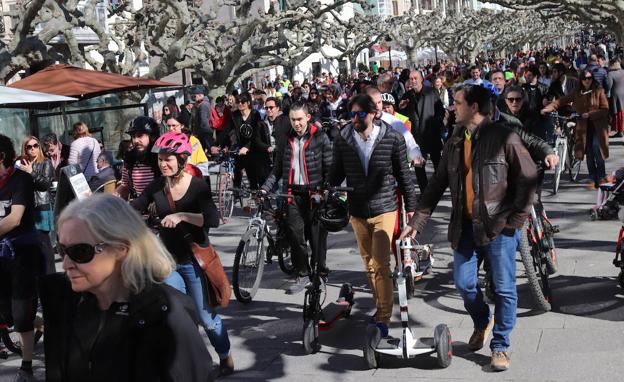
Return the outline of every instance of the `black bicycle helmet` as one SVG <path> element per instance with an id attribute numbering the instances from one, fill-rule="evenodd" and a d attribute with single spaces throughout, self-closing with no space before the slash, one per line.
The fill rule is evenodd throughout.
<path id="1" fill-rule="evenodd" d="M 129 129 L 125 132 L 130 135 L 137 133 L 144 133 L 148 134 L 152 136 L 158 136 L 160 131 L 160 127 L 158 123 L 152 118 L 145 116 L 139 116 L 130 122 Z"/>
<path id="2" fill-rule="evenodd" d="M 319 216 L 320 224 L 329 232 L 338 232 L 344 229 L 347 225 L 349 221 L 349 212 L 347 202 L 344 196 L 338 192 L 333 192 L 328 196 L 327 201 L 320 211 Z"/>

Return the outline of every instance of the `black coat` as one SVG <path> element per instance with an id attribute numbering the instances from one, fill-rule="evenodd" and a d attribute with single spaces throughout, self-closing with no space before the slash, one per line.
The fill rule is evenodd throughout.
<path id="1" fill-rule="evenodd" d="M 275 119 L 272 124 L 272 132 L 271 134 L 275 140 L 275 145 L 276 151 L 279 151 L 280 147 L 283 147 L 286 143 L 289 137 L 288 136 L 292 129 L 290 121 L 287 115 L 283 114 L 279 114 Z M 266 123 L 269 123 L 268 117 Z"/>
<path id="2" fill-rule="evenodd" d="M 52 183 L 55 179 L 54 169 L 52 163 L 49 159 L 45 158 L 43 162 L 33 164 L 33 170 L 31 174 L 35 188 L 35 207 L 40 207 L 48 210 L 50 206 L 50 197 L 49 190 L 52 185 Z"/>
<path id="3" fill-rule="evenodd" d="M 354 129 L 351 123 L 344 127 L 334 142 L 333 151 L 333 160 L 329 177 L 330 185 L 339 186 L 346 177 L 347 187 L 353 187 L 354 191 L 348 193 L 350 215 L 360 218 L 370 218 L 388 212 L 397 210 L 397 184 L 405 200 L 406 210 L 410 212 L 415 210 L 416 204 L 415 186 L 409 172 L 407 160 L 407 151 L 405 141 L 401 134 L 395 131 L 387 124 L 379 119 L 374 122 L 380 124 L 380 132 L 374 144 L 373 151 L 369 162 L 368 175 L 365 174 L 361 161 L 358 155 L 357 143 L 353 135 Z"/>
<path id="4" fill-rule="evenodd" d="M 331 144 L 326 134 L 314 125 L 309 125 L 309 131 L 310 137 L 304 147 L 306 175 L 309 185 L 322 185 L 327 181 L 332 159 Z M 284 186 L 292 183 L 293 170 L 292 169 L 292 160 L 294 139 L 296 133 L 291 129 L 289 134 L 287 143 L 278 150 L 272 173 L 267 179 L 262 187 L 264 189 L 271 190 L 279 179 L 282 179 Z"/>
<path id="5" fill-rule="evenodd" d="M 411 123 L 413 135 L 422 152 L 426 154 L 436 151 L 441 151 L 443 146 L 441 136 L 442 136 L 443 122 L 445 111 L 438 92 L 434 89 L 429 87 L 423 87 L 420 93 L 416 93 L 413 89 L 405 93 L 401 100 L 405 100 L 409 101 L 407 106 L 398 112 L 408 117 Z"/>
<path id="6" fill-rule="evenodd" d="M 93 176 L 89 179 L 88 183 L 92 191 L 96 191 L 96 190 L 108 182 L 116 180 L 114 169 L 110 166 L 100 169 L 99 173 Z"/>
<path id="7" fill-rule="evenodd" d="M 211 359 L 205 344 L 198 330 L 195 309 L 189 297 L 164 284 L 152 284 L 139 294 L 131 296 L 129 304 L 115 303 L 107 312 L 100 312 L 93 294 L 73 292 L 66 276 L 60 273 L 46 276 L 40 280 L 40 295 L 43 308 L 46 333 L 44 345 L 46 373 L 46 382 L 80 381 L 101 382 L 108 381 L 124 382 L 145 381 L 211 381 Z"/>
<path id="8" fill-rule="evenodd" d="M 229 147 L 239 148 L 245 147 L 249 149 L 248 157 L 254 157 L 269 160 L 269 154 L 267 150 L 270 146 L 270 138 L 268 132 L 268 128 L 262 120 L 260 115 L 257 110 L 252 110 L 247 119 L 243 120 L 241 112 L 237 110 L 231 113 L 230 121 L 226 129 L 229 140 Z M 249 138 L 241 134 L 241 126 L 245 123 L 252 126 L 252 134 Z"/>

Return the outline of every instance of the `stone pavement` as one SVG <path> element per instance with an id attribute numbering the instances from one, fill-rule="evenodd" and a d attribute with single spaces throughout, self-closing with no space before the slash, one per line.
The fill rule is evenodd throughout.
<path id="1" fill-rule="evenodd" d="M 564 175 L 560 193 L 553 197 L 547 189 L 543 194 L 543 201 L 550 218 L 562 229 L 556 237 L 560 270 L 552 279 L 554 294 L 554 311 L 546 313 L 534 312 L 521 261 L 517 260 L 519 297 L 517 325 L 512 334 L 511 369 L 503 373 L 492 373 L 489 369 L 489 351 L 487 347 L 475 353 L 469 351 L 466 344 L 472 331 L 472 321 L 464 311 L 462 302 L 454 287 L 452 277 L 452 254 L 445 236 L 451 208 L 447 198 L 441 203 L 420 239 L 422 243 L 435 243 L 435 274 L 418 285 L 419 297 L 411 299 L 409 304 L 411 324 L 417 336 L 431 337 L 435 326 L 441 322 L 449 325 L 453 339 L 454 357 L 450 368 L 438 369 L 434 356 L 423 356 L 409 360 L 385 358 L 382 369 L 365 370 L 362 355 L 363 335 L 368 317 L 374 309 L 352 230 L 330 235 L 328 242 L 328 266 L 333 270 L 329 278 L 328 298 L 336 298 L 342 282 L 351 282 L 356 290 L 356 301 L 351 318 L 339 321 L 331 330 L 321 332 L 322 350 L 317 354 L 305 355 L 301 343 L 303 294 L 293 296 L 285 295 L 284 290 L 290 282 L 279 269 L 277 263 L 267 265 L 261 287 L 252 303 L 244 306 L 233 299 L 229 307 L 220 311 L 229 330 L 237 372 L 224 380 L 255 381 L 372 381 L 390 379 L 394 381 L 420 380 L 496 380 L 535 381 L 621 380 L 624 373 L 624 293 L 616 282 L 618 271 L 611 263 L 619 227 L 618 221 L 590 221 L 588 211 L 595 201 L 596 191 L 590 190 L 583 184 L 571 184 Z M 247 225 L 241 210 L 231 222 L 211 232 L 212 240 L 222 257 L 226 270 L 230 272 L 238 240 Z M 624 165 L 622 140 L 611 141 L 612 150 L 608 170 Z M 10 381 L 19 363 L 18 358 L 0 362 L 0 381 Z M 398 308 L 395 303 L 394 323 L 390 333 L 396 335 L 400 332 Z M 42 375 L 40 355 L 36 374 Z M 587 172 L 583 164 L 582 174 Z"/>

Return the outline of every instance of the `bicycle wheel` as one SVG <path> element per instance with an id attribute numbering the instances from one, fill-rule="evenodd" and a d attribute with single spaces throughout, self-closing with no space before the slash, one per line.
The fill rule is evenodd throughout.
<path id="1" fill-rule="evenodd" d="M 303 344 L 305 353 L 308 354 L 317 353 L 321 349 L 321 345 L 319 341 L 319 322 L 316 320 L 308 320 L 304 323 L 303 334 Z"/>
<path id="2" fill-rule="evenodd" d="M 0 338 L 8 350 L 13 353 L 18 355 L 22 355 L 21 349 L 21 345 L 19 337 L 16 333 L 10 332 L 8 328 L 2 328 L 0 331 Z"/>
<path id="3" fill-rule="evenodd" d="M 555 245 L 554 240 L 555 229 L 547 218 L 543 209 L 540 205 L 541 210 L 539 215 L 543 232 L 543 242 L 545 246 L 544 250 L 548 250 L 543 256 L 543 257 L 548 274 L 552 275 L 556 273 L 558 268 L 558 262 L 556 254 L 556 249 Z"/>
<path id="4" fill-rule="evenodd" d="M 577 160 L 575 156 L 574 148 L 575 144 L 575 140 L 573 137 L 568 139 L 567 145 L 568 147 L 567 153 L 568 163 L 568 171 L 570 178 L 571 182 L 576 182 L 580 171 L 581 164 L 581 160 Z"/>
<path id="5" fill-rule="evenodd" d="M 523 225 L 519 246 L 520 255 L 524 266 L 530 290 L 538 309 L 544 311 L 551 311 L 551 293 L 548 281 L 548 274 L 541 260 L 539 243 L 534 242 L 529 239 L 529 231 L 530 227 L 528 221 Z"/>
<path id="6" fill-rule="evenodd" d="M 220 174 L 219 177 L 218 200 L 219 210 L 221 220 L 223 224 L 226 224 L 231 216 L 233 211 L 234 202 L 233 193 L 231 189 L 233 185 L 232 182 L 232 178 L 227 174 Z"/>
<path id="7" fill-rule="evenodd" d="M 564 170 L 567 152 L 567 142 L 564 140 L 560 140 L 557 145 L 556 152 L 560 159 L 559 163 L 555 167 L 554 179 L 553 184 L 553 194 L 557 194 L 560 184 L 561 175 Z"/>
<path id="8" fill-rule="evenodd" d="M 276 247 L 278 258 L 278 263 L 281 270 L 287 275 L 292 275 L 296 272 L 294 266 L 292 263 L 291 253 L 291 249 L 290 245 L 287 241 L 283 241 L 278 243 Z"/>
<path id="9" fill-rule="evenodd" d="M 263 272 L 265 261 L 265 255 L 264 236 L 259 226 L 252 226 L 245 232 L 240 241 L 235 255 L 233 267 L 232 282 L 233 289 L 236 299 L 242 303 L 247 303 L 251 302 L 259 287 Z"/>

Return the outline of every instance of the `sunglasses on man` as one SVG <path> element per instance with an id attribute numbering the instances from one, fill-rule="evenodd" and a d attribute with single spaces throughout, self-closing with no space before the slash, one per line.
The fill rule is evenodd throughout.
<path id="1" fill-rule="evenodd" d="M 357 112 L 350 112 L 349 114 L 351 119 L 355 118 L 357 115 L 360 119 L 364 119 L 367 115 L 368 113 L 364 111 L 359 111 Z"/>

